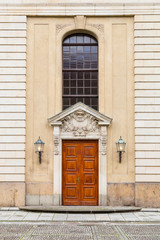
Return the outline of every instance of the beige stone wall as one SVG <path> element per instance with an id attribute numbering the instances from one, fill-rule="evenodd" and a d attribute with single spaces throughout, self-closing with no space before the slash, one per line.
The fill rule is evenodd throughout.
<path id="1" fill-rule="evenodd" d="M 137 206 L 154 207 L 159 207 L 160 205 L 159 201 L 160 163 L 159 155 L 160 143 L 160 133 L 159 129 L 160 125 L 160 77 L 160 70 L 159 66 L 160 60 L 159 48 L 160 44 L 160 24 L 159 26 L 160 15 L 140 15 L 135 17 L 134 31 L 135 41 L 135 81 L 135 147 L 136 151 L 135 156 L 135 169 L 136 175 L 135 198 L 135 203 Z"/>
<path id="2" fill-rule="evenodd" d="M 25 205 L 25 186 L 24 182 L 25 180 L 25 111 L 26 113 L 25 104 L 25 93 L 26 85 L 25 87 L 26 73 L 26 16 L 0 16 L 0 193 L 0 206 Z"/>
<path id="3" fill-rule="evenodd" d="M 62 48 L 61 48 L 63 37 L 67 34 L 76 31 L 81 27 L 81 32 L 87 32 L 92 34 L 98 38 L 99 44 L 99 111 L 113 118 L 113 122 L 108 132 L 108 149 L 107 153 L 108 163 L 108 167 L 107 176 L 108 182 L 134 182 L 134 120 L 133 116 L 134 110 L 133 97 L 134 91 L 133 68 L 133 18 L 97 18 L 89 17 L 77 23 L 78 20 L 74 18 L 58 18 L 28 18 L 27 33 L 28 46 L 27 49 L 27 114 L 26 131 L 27 135 L 26 142 L 26 162 L 27 204 L 42 204 L 47 202 L 52 204 L 53 176 L 54 159 L 53 158 L 53 130 L 48 124 L 47 118 L 54 115 L 62 110 L 62 60 L 61 56 Z M 127 143 L 126 153 L 123 155 L 121 164 L 119 164 L 115 143 L 119 138 L 121 134 Z M 45 143 L 45 150 L 42 156 L 42 164 L 40 165 L 38 161 L 38 155 L 34 153 L 34 143 L 37 139 L 39 135 Z M 47 192 L 43 186 L 46 184 L 48 188 Z"/>
<path id="4" fill-rule="evenodd" d="M 0 188 L 1 192 L 0 199 L 0 206 L 24 205 L 25 201 L 24 197 L 25 193 L 25 148 L 26 150 L 26 158 L 27 202 L 41 204 L 45 202 L 52 203 L 53 184 L 53 169 L 54 165 L 52 128 L 48 126 L 47 118 L 53 115 L 61 110 L 61 53 L 56 46 L 62 46 L 57 35 L 75 28 L 74 16 L 83 14 L 87 16 L 88 30 L 90 25 L 90 31 L 101 40 L 103 52 L 100 56 L 100 111 L 113 118 L 112 124 L 109 128 L 107 152 L 108 162 L 107 170 L 108 186 L 108 204 L 125 204 L 134 202 L 134 181 L 136 181 L 135 190 L 135 203 L 140 206 L 159 206 L 159 191 L 160 173 L 159 150 L 160 146 L 159 121 L 160 117 L 159 108 L 160 103 L 159 96 L 160 87 L 159 82 L 160 73 L 159 69 L 160 59 L 159 49 L 160 41 L 160 15 L 159 5 L 151 0 L 141 2 L 137 0 L 129 1 L 116 0 L 114 5 L 108 0 L 103 1 L 91 0 L 83 0 L 79 2 L 64 0 L 62 5 L 56 0 L 47 0 L 38 6 L 37 0 L 27 0 L 27 5 L 21 0 L 2 0 L 0 4 L 0 136 Z M 122 164 L 118 164 L 118 155 L 115 148 L 115 143 L 121 134 L 127 145 L 126 152 L 123 156 Z M 38 155 L 34 153 L 34 143 L 40 135 L 45 142 L 45 151 L 42 157 L 42 166 L 38 162 Z M 32 16 L 28 18 L 27 55 L 27 117 L 25 117 L 25 94 L 26 88 L 25 84 L 26 54 L 26 16 Z M 134 87 L 133 70 L 133 50 L 135 53 L 134 57 L 135 73 L 135 94 L 133 91 Z M 25 139 L 25 122 L 27 118 L 27 143 Z M 129 15 L 135 15 L 133 32 L 133 18 Z M 135 110 L 133 103 L 133 94 L 135 98 Z M 134 146 L 136 151 L 134 164 Z M 32 198 L 33 195 L 42 197 Z M 121 199 L 121 192 L 125 193 Z M 63 17 L 58 19 L 57 15 Z M 133 130 L 134 126 L 135 119 L 135 131 Z"/>

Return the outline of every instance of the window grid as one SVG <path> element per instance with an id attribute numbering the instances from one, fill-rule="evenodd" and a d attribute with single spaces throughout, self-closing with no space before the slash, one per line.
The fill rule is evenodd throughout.
<path id="1" fill-rule="evenodd" d="M 93 108 L 98 110 L 98 45 L 97 40 L 93 37 L 88 35 L 82 34 L 75 34 L 66 38 L 63 43 L 63 110 L 70 106 L 80 101 Z"/>

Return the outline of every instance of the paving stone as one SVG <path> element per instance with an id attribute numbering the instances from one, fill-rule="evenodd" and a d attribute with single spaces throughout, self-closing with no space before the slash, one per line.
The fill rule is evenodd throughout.
<path id="1" fill-rule="evenodd" d="M 139 220 L 135 214 L 133 213 L 121 213 L 121 215 L 124 219 L 126 221 L 138 221 Z"/>
<path id="2" fill-rule="evenodd" d="M 158 225 L 143 225 L 145 226 L 139 225 L 122 225 L 124 226 L 119 226 L 123 232 L 124 232 L 128 235 L 141 235 L 139 236 L 144 235 L 159 235 L 160 237 L 160 226 Z"/>
<path id="3" fill-rule="evenodd" d="M 71 235 L 54 235 L 52 236 L 32 236 L 28 239 L 33 240 L 93 240 L 93 239 L 92 235 L 88 236 L 84 235 L 75 236 Z"/>
<path id="4" fill-rule="evenodd" d="M 19 240 L 21 238 L 17 237 L 11 236 L 6 236 L 4 237 L 0 237 L 0 240 Z"/>
<path id="5" fill-rule="evenodd" d="M 22 237 L 26 232 L 27 231 L 31 228 L 31 226 L 23 225 L 17 225 L 19 224 L 13 225 L 6 225 L 2 224 L 4 225 L 0 225 L 0 237 L 4 236 L 7 237 L 12 237 L 10 236 L 14 237 L 18 236 Z"/>
<path id="6" fill-rule="evenodd" d="M 54 213 L 43 213 L 39 216 L 38 221 L 51 221 L 53 219 L 54 215 Z"/>
<path id="7" fill-rule="evenodd" d="M 108 225 L 103 226 L 99 225 L 101 226 L 97 226 L 95 227 L 99 235 L 113 235 L 117 234 L 116 230 L 115 230 L 114 226 L 106 226 Z"/>
<path id="8" fill-rule="evenodd" d="M 159 236 L 153 237 L 155 236 L 131 236 L 127 239 L 132 240 L 156 240 L 160 239 L 160 237 Z"/>
<path id="9" fill-rule="evenodd" d="M 16 212 L 16 214 L 15 214 L 8 219 L 11 221 L 20 221 L 24 219 L 27 215 L 29 213 L 25 212 Z"/>
<path id="10" fill-rule="evenodd" d="M 38 220 L 38 219 L 40 215 L 40 213 L 35 213 L 29 212 L 24 218 L 23 220 L 26 221 L 34 221 Z"/>
<path id="11" fill-rule="evenodd" d="M 112 213 L 114 214 L 109 214 L 109 217 L 111 221 L 125 221 L 121 214 L 119 213 Z"/>
<path id="12" fill-rule="evenodd" d="M 90 226 L 78 226 L 71 224 L 73 225 L 58 225 L 60 226 L 56 225 L 42 226 L 37 226 L 37 227 L 33 233 L 34 235 L 38 235 L 39 233 L 39 235 L 43 233 L 44 234 L 55 235 L 72 234 L 87 234 L 91 232 L 91 230 Z"/>
<path id="13" fill-rule="evenodd" d="M 110 221 L 109 215 L 107 214 L 95 214 L 95 217 L 96 221 Z"/>
<path id="14" fill-rule="evenodd" d="M 104 240 L 117 240 L 121 239 L 117 236 L 101 236 L 101 238 L 99 239 Z"/>
<path id="15" fill-rule="evenodd" d="M 54 221 L 65 221 L 67 218 L 67 214 L 55 214 L 53 220 Z"/>

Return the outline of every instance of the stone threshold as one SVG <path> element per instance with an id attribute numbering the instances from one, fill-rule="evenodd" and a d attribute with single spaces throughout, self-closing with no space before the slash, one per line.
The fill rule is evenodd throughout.
<path id="1" fill-rule="evenodd" d="M 27 206 L 23 207 L 19 207 L 20 210 L 27 211 L 42 212 L 46 212 L 63 213 L 111 213 L 122 212 L 126 212 L 141 211 L 141 208 L 132 206 L 127 207 L 125 206 L 118 206 L 114 207 L 108 206 Z"/>

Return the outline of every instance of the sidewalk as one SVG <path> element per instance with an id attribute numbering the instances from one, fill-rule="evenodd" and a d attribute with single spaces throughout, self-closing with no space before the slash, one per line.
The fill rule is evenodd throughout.
<path id="1" fill-rule="evenodd" d="M 148 208 L 140 210 L 142 211 L 137 212 L 105 213 L 97 213 L 93 214 L 79 213 L 77 214 L 73 213 L 53 213 L 24 211 L 20 210 L 17 208 L 0 208 L 0 222 L 53 222 L 72 222 L 76 221 L 81 222 L 160 222 L 160 209 L 150 209 Z"/>

